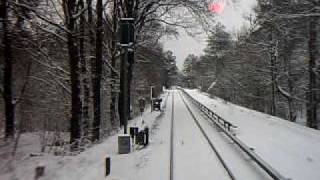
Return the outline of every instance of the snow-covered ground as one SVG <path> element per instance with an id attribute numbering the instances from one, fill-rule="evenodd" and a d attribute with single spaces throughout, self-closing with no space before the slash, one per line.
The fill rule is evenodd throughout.
<path id="1" fill-rule="evenodd" d="M 238 127 L 235 132 L 237 137 L 250 147 L 254 148 L 255 152 L 287 178 L 290 178 L 294 180 L 320 180 L 320 131 L 314 130 L 285 120 L 235 105 L 218 98 L 211 98 L 204 94 L 203 94 L 196 90 L 186 90 L 186 92 L 203 104 L 208 107 L 214 112 Z"/>
<path id="2" fill-rule="evenodd" d="M 145 112 L 143 117 L 145 124 L 141 125 L 141 118 L 139 117 L 129 122 L 129 126 L 150 126 L 150 144 L 145 148 L 139 150 L 139 147 L 135 147 L 129 155 L 119 155 L 117 141 L 118 135 L 111 136 L 99 144 L 95 145 L 76 156 L 55 156 L 52 154 L 41 154 L 41 156 L 31 157 L 30 154 L 36 154 L 40 153 L 39 135 L 35 134 L 22 134 L 17 153 L 15 157 L 10 157 L 10 148 L 4 146 L 0 147 L 0 180 L 34 180 L 34 172 L 36 166 L 41 165 L 46 166 L 45 175 L 41 180 L 105 180 L 105 157 L 111 157 L 111 175 L 106 179 L 119 180 L 140 180 L 145 179 L 160 180 L 167 179 L 168 175 L 169 147 L 169 130 L 171 113 L 167 114 L 171 109 L 161 112 L 152 112 L 151 114 L 150 109 Z M 169 93 L 167 93 L 162 97 L 166 99 L 162 105 L 164 107 L 166 101 L 171 104 Z"/>
<path id="3" fill-rule="evenodd" d="M 103 180 L 107 179 L 114 180 L 169 180 L 170 168 L 170 137 L 171 117 L 174 116 L 173 176 L 175 180 L 214 179 L 230 179 L 201 133 L 184 104 L 178 90 L 167 91 L 163 98 L 165 99 L 162 105 L 164 112 L 150 112 L 150 109 L 145 112 L 143 116 L 145 124 L 142 125 L 140 117 L 130 121 L 129 126 L 145 126 L 150 127 L 150 144 L 144 148 L 135 146 L 130 154 L 122 155 L 118 154 L 117 138 L 122 131 L 87 149 L 83 152 L 75 156 L 55 156 L 51 153 L 46 153 L 31 158 L 30 154 L 40 154 L 39 136 L 35 134 L 22 134 L 16 156 L 10 159 L 10 152 L 5 145 L 0 145 L 0 180 L 33 180 L 36 165 L 42 165 L 46 167 L 45 175 L 41 180 Z M 196 90 L 186 90 L 190 95 L 209 107 L 218 114 L 238 126 L 236 133 L 237 137 L 250 147 L 254 148 L 255 152 L 287 178 L 294 180 L 320 180 L 320 155 L 320 132 L 271 116 L 234 105 L 217 98 L 212 99 Z M 255 180 L 270 179 L 264 172 L 260 169 L 244 154 L 208 121 L 190 102 L 186 101 L 195 115 L 210 140 L 215 146 L 238 180 Z M 104 177 L 106 156 L 111 158 L 111 173 L 108 177 Z M 174 95 L 174 114 L 172 114 L 172 103 Z"/>

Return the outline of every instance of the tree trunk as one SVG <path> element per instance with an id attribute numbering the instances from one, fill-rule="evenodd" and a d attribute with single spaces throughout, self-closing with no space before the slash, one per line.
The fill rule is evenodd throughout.
<path id="1" fill-rule="evenodd" d="M 271 94 L 272 98 L 271 99 L 271 115 L 275 116 L 276 114 L 276 81 L 275 83 L 276 77 L 276 62 L 277 58 L 275 54 L 277 50 L 276 47 L 275 43 L 272 48 L 273 48 L 271 56 L 271 92 L 272 90 Z M 272 41 L 274 41 L 274 32 L 272 32 Z"/>
<path id="2" fill-rule="evenodd" d="M 2 0 L 1 3 L 0 11 L 2 20 L 3 32 L 4 54 L 4 65 L 3 72 L 4 70 L 3 95 L 5 103 L 5 137 L 8 138 L 14 137 L 14 122 L 15 116 L 13 99 L 12 84 L 12 64 L 13 66 L 11 47 L 11 43 L 9 35 L 8 11 L 7 4 L 8 4 L 7 0 Z"/>
<path id="3" fill-rule="evenodd" d="M 80 122 L 81 114 L 81 110 L 80 87 L 80 80 L 79 63 L 80 59 L 79 58 L 78 49 L 75 36 L 75 25 L 76 21 L 73 17 L 74 14 L 76 14 L 76 5 L 75 7 L 76 1 L 74 0 L 68 0 L 67 3 L 66 19 L 67 23 L 67 29 L 70 31 L 67 36 L 68 42 L 69 65 L 70 69 L 71 89 L 71 100 L 72 98 L 71 107 L 72 105 L 71 114 L 70 128 L 71 133 L 70 138 L 70 142 L 74 145 L 71 147 L 76 148 L 78 145 L 78 140 L 80 139 L 81 135 Z"/>
<path id="4" fill-rule="evenodd" d="M 82 81 L 83 91 L 82 110 L 82 127 L 83 137 L 88 137 L 89 131 L 89 114 L 90 94 L 90 86 L 88 78 L 89 74 L 88 74 L 86 58 L 85 57 L 85 14 L 83 13 L 80 18 L 80 34 L 79 43 L 80 61 L 81 65 Z M 84 2 L 85 1 L 81 0 L 79 1 L 80 9 L 84 9 Z"/>
<path id="5" fill-rule="evenodd" d="M 293 77 L 292 73 L 292 69 L 290 59 L 289 57 L 286 57 L 288 72 L 288 87 L 290 96 L 288 98 L 289 117 L 288 117 L 291 122 L 295 122 L 296 121 L 296 117 L 294 113 L 295 113 L 294 110 L 294 106 L 293 97 L 292 97 L 294 94 L 293 90 L 293 86 L 292 77 Z"/>
<path id="6" fill-rule="evenodd" d="M 316 46 L 317 40 L 317 18 L 315 17 L 310 17 L 309 32 L 309 65 L 308 69 L 309 75 L 309 80 L 307 96 L 307 125 L 308 127 L 317 129 L 317 112 L 316 93 L 316 75 L 314 71 L 316 67 L 316 52 L 317 44 Z"/>
<path id="7" fill-rule="evenodd" d="M 94 114 L 93 129 L 94 127 L 93 134 L 93 140 L 99 140 L 100 136 L 101 113 L 101 87 L 102 67 L 102 44 L 103 38 L 102 19 L 103 9 L 102 0 L 97 0 L 96 9 L 97 15 L 96 36 L 96 51 L 95 64 L 94 71 L 93 92 L 94 104 Z"/>
<path id="8" fill-rule="evenodd" d="M 93 102 L 93 92 L 94 94 L 93 87 L 94 78 L 95 68 L 95 57 L 94 59 L 95 53 L 95 39 L 93 29 L 92 27 L 94 27 L 93 19 L 92 6 L 92 0 L 86 0 L 87 6 L 88 26 L 89 46 L 89 62 L 88 67 L 90 63 L 90 73 L 88 71 L 88 75 L 90 74 L 90 78 L 92 86 L 91 91 L 89 91 L 90 102 L 89 107 L 89 113 L 93 118 L 95 113 L 91 112 L 95 110 L 94 109 L 92 102 Z M 91 137 L 90 139 L 93 141 L 96 139 L 93 136 L 94 128 L 92 123 L 89 124 L 90 127 Z"/>
<path id="9" fill-rule="evenodd" d="M 292 48 L 290 48 L 288 47 L 290 42 L 289 41 L 287 38 L 284 41 L 284 61 L 286 70 L 288 75 L 287 80 L 289 96 L 285 96 L 286 99 L 287 97 L 288 105 L 288 113 L 287 117 L 289 121 L 293 122 L 296 120 L 296 116 L 294 114 L 294 104 L 293 93 L 294 95 L 293 89 L 293 85 L 292 76 L 293 78 L 292 71 L 292 67 L 290 57 L 290 52 Z"/>
<path id="10" fill-rule="evenodd" d="M 112 37 L 111 56 L 111 63 L 112 67 L 116 69 L 116 56 L 117 48 L 116 50 L 117 32 L 117 11 L 118 13 L 117 6 L 117 0 L 114 0 L 113 3 L 113 19 L 112 17 L 113 23 L 113 32 Z M 110 117 L 111 125 L 114 126 L 115 124 L 117 110 L 116 112 L 116 102 L 117 98 L 116 97 L 117 93 L 115 91 L 116 79 L 118 78 L 115 72 L 113 71 L 111 71 L 111 77 L 112 81 L 111 86 L 111 94 L 110 113 Z"/>

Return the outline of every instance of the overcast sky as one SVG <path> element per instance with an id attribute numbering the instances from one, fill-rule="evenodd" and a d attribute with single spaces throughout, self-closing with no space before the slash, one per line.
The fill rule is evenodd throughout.
<path id="1" fill-rule="evenodd" d="M 164 39 L 164 48 L 167 50 L 171 50 L 177 58 L 177 64 L 180 70 L 181 69 L 185 58 L 190 54 L 200 55 L 203 54 L 203 50 L 206 46 L 206 37 L 199 37 L 194 38 L 189 36 L 182 30 L 178 39 Z M 229 32 L 235 31 L 241 27 L 245 21 L 243 17 L 244 15 L 249 13 L 252 11 L 252 7 L 256 4 L 256 0 L 238 0 L 237 4 L 231 5 L 227 5 L 222 13 L 216 16 L 216 21 L 218 21 L 225 25 Z"/>

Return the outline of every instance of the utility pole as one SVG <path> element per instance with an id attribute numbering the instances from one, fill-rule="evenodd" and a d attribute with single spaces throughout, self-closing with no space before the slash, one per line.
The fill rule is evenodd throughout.
<path id="1" fill-rule="evenodd" d="M 124 128 L 124 134 L 127 134 L 127 124 L 130 111 L 128 110 L 130 102 L 128 90 L 130 85 L 128 82 L 128 78 L 129 58 L 132 62 L 134 58 L 135 57 L 131 57 L 134 55 L 134 47 L 133 49 L 134 43 L 134 29 L 133 6 L 133 0 L 127 0 L 125 5 L 127 10 L 126 17 L 120 19 L 120 31 L 121 35 L 120 39 L 121 53 L 121 59 L 120 82 L 120 95 L 119 99 L 120 111 L 120 122 L 123 124 Z"/>

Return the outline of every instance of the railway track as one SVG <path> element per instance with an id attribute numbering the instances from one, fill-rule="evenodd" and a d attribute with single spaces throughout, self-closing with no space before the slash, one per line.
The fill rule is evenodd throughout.
<path id="1" fill-rule="evenodd" d="M 173 91 L 172 94 L 172 106 L 171 115 L 170 144 L 170 162 L 169 175 L 169 179 L 172 180 L 176 179 L 175 176 L 175 168 L 176 170 L 175 163 L 175 156 L 176 154 L 174 146 L 179 143 L 175 137 L 176 126 L 175 125 L 175 113 L 176 115 L 175 108 L 175 95 L 178 94 Z M 190 107 L 184 102 L 185 109 L 186 109 L 185 113 L 190 117 L 193 119 L 193 124 L 194 122 L 202 134 L 202 138 L 204 138 L 206 143 L 208 144 L 211 149 L 212 155 L 216 156 L 220 163 L 221 167 L 222 168 L 223 168 L 226 173 L 228 177 L 227 179 L 236 180 L 236 179 L 229 168 L 224 161 L 219 153 L 216 149 L 213 144 L 208 137 L 205 132 L 200 125 L 195 116 L 190 109 Z M 180 96 L 176 98 L 180 98 L 183 101 L 181 94 Z M 221 179 L 225 179 L 227 178 L 223 178 Z M 188 171 L 188 169 L 185 170 Z"/>
<path id="2" fill-rule="evenodd" d="M 174 92 L 172 92 L 172 104 L 171 119 L 170 136 L 170 164 L 169 175 L 169 179 L 171 180 L 175 179 L 173 177 L 174 161 L 173 157 L 174 153 Z"/>
<path id="3" fill-rule="evenodd" d="M 188 121 L 193 120 L 193 122 L 202 135 L 202 137 L 207 144 L 211 151 L 213 156 L 219 161 L 220 167 L 228 176 L 223 178 L 217 177 L 213 179 L 227 179 L 234 180 L 243 179 L 245 178 L 238 175 L 240 174 L 232 172 L 235 170 L 234 164 L 231 169 L 230 164 L 234 163 L 229 161 L 231 160 L 226 161 L 224 152 L 219 149 L 219 144 L 217 145 L 212 140 L 208 134 L 208 129 L 203 128 L 202 124 L 199 121 L 199 115 L 204 116 L 194 112 L 197 107 L 192 104 L 190 106 L 187 102 L 185 98 L 180 91 L 172 91 L 172 102 L 170 140 L 170 170 L 169 179 L 171 180 L 180 179 L 175 177 L 175 172 L 177 164 L 174 157 L 179 155 L 175 150 L 175 148 L 179 142 L 177 138 L 175 138 L 177 133 L 175 132 L 178 128 L 176 124 L 175 114 L 178 112 L 175 112 L 175 102 L 174 98 L 175 94 L 179 94 L 179 97 L 183 103 L 185 110 L 184 114 L 188 114 Z M 265 179 L 284 180 L 284 178 L 273 169 L 270 167 L 263 161 L 254 155 L 249 154 L 242 148 L 233 147 L 235 152 L 240 154 L 238 156 L 243 156 L 242 158 L 244 166 L 253 166 L 249 167 L 250 171 L 257 174 L 252 178 L 254 176 L 246 177 L 245 179 Z M 240 142 L 234 142 L 233 138 L 227 138 L 232 140 L 232 142 L 224 142 L 227 144 L 233 144 L 229 146 L 236 146 Z M 221 128 L 228 130 L 232 125 L 227 125 L 225 129 L 222 124 Z M 208 114 L 210 114 L 207 110 L 206 118 L 209 118 Z M 225 136 L 223 140 L 228 141 Z M 189 169 L 184 169 L 187 171 Z M 197 154 L 194 155 L 197 156 Z"/>
<path id="4" fill-rule="evenodd" d="M 229 176 L 231 180 L 236 180 L 235 176 L 234 175 L 224 160 L 221 155 L 218 151 L 217 149 L 211 141 L 205 131 L 202 127 L 194 114 L 191 110 L 189 105 L 187 104 L 185 100 L 182 96 L 180 92 L 179 93 L 179 94 L 190 115 L 201 132 L 203 136 L 206 140 L 215 154 L 219 160 L 221 164 Z"/>

